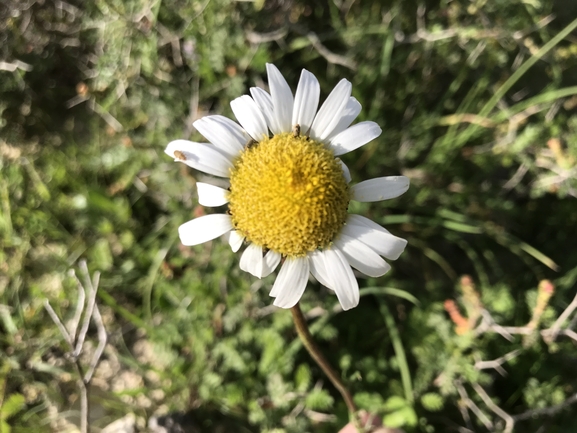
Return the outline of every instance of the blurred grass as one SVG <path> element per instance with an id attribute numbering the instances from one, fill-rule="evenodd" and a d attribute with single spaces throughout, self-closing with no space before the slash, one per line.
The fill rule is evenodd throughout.
<path id="1" fill-rule="evenodd" d="M 351 312 L 340 313 L 330 292 L 314 284 L 305 292 L 303 309 L 310 312 L 312 332 L 351 386 L 359 405 L 410 431 L 447 431 L 465 424 L 457 408 L 461 399 L 455 383 L 480 383 L 503 409 L 512 414 L 556 404 L 576 392 L 573 343 L 561 338 L 553 345 L 535 344 L 505 366 L 509 377 L 473 369 L 477 359 L 493 360 L 521 345 L 490 334 L 476 338 L 456 335 L 441 303 L 456 296 L 459 275 L 471 274 L 486 307 L 502 325 L 527 324 L 533 307 L 525 300 L 542 278 L 552 279 L 557 287 L 544 323 L 550 323 L 574 297 L 576 280 L 577 196 L 577 5 L 567 1 L 343 1 L 311 3 L 300 1 L 232 2 L 224 0 L 200 1 L 99 0 L 93 3 L 9 0 L 0 5 L 0 421 L 14 432 L 63 431 L 76 400 L 73 371 L 64 358 L 65 346 L 41 305 L 47 298 L 59 313 L 68 311 L 76 289 L 66 272 L 84 257 L 92 269 L 102 271 L 99 301 L 111 340 L 97 375 L 93 400 L 101 415 L 94 423 L 99 428 L 131 411 L 143 422 L 156 412 L 192 410 L 193 422 L 205 431 L 334 431 L 347 421 L 346 408 L 303 350 L 293 331 L 289 312 L 271 310 L 268 292 L 275 277 L 258 281 L 238 269 L 238 257 L 221 241 L 184 249 L 176 238 L 178 225 L 204 212 L 197 204 L 195 184 L 203 175 L 176 165 L 162 153 L 166 143 L 177 138 L 201 139 L 191 121 L 211 112 L 233 117 L 228 103 L 252 86 L 265 84 L 265 62 L 275 62 L 294 89 L 302 67 L 318 76 L 325 97 L 342 76 L 353 82 L 353 94 L 364 107 L 359 119 L 376 121 L 385 131 L 377 140 L 343 158 L 351 169 L 353 181 L 401 173 L 411 178 L 411 189 L 399 199 L 370 205 L 351 203 L 351 211 L 362 213 L 409 241 L 409 247 L 384 278 L 361 280 L 362 304 Z M 569 411 L 547 418 L 527 419 L 518 428 L 529 431 L 567 432 L 577 427 Z"/>

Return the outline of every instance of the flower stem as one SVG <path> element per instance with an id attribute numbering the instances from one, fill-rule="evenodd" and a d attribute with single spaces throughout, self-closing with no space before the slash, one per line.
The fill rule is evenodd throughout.
<path id="1" fill-rule="evenodd" d="M 306 320 L 298 303 L 293 307 L 292 306 L 291 311 L 297 332 L 303 344 L 313 359 L 322 370 L 342 396 L 348 409 L 350 417 L 354 419 L 354 416 L 357 410 L 352 397 L 349 391 L 341 380 L 339 376 L 328 362 L 311 336 Z"/>

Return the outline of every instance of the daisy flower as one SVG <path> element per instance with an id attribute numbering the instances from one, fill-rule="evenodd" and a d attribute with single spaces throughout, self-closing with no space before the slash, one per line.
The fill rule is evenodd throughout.
<path id="1" fill-rule="evenodd" d="M 366 121 L 350 126 L 361 110 L 361 105 L 351 94 L 351 83 L 345 79 L 340 81 L 318 110 L 320 87 L 316 77 L 306 70 L 302 71 L 295 95 L 278 69 L 273 64 L 266 64 L 270 94 L 259 88 L 251 88 L 250 93 L 231 101 L 231 108 L 239 124 L 221 115 L 206 116 L 194 122 L 194 127 L 211 143 L 198 143 L 185 140 L 171 141 L 164 152 L 193 168 L 211 175 L 230 179 L 228 190 L 209 183 L 197 182 L 199 202 L 203 206 L 216 207 L 229 204 L 226 214 L 210 214 L 192 220 L 178 227 L 182 244 L 189 246 L 203 243 L 225 234 L 234 253 L 247 244 L 240 260 L 241 269 L 259 278 L 269 275 L 283 262 L 270 294 L 276 306 L 290 309 L 300 300 L 311 274 L 321 283 L 335 292 L 343 309 L 347 310 L 359 305 L 359 287 L 352 268 L 372 277 L 383 276 L 391 267 L 383 258 L 396 260 L 408 243 L 365 217 L 348 213 L 348 201 L 372 202 L 394 198 L 408 190 L 409 180 L 404 175 L 375 178 L 352 185 L 349 171 L 345 164 L 337 157 L 360 147 L 382 134 L 377 123 Z"/>

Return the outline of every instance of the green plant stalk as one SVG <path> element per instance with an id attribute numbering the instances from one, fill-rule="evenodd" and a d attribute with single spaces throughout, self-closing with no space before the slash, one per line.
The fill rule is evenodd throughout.
<path id="1" fill-rule="evenodd" d="M 348 409 L 350 418 L 355 420 L 355 414 L 357 410 L 351 394 L 338 375 L 326 359 L 315 342 L 309 330 L 306 320 L 298 303 L 290 309 L 291 311 L 296 330 L 304 346 L 318 366 L 320 367 L 343 398 Z"/>

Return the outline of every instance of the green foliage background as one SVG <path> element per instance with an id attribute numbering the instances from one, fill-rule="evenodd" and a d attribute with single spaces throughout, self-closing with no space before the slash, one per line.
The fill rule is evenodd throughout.
<path id="1" fill-rule="evenodd" d="M 359 307 L 347 313 L 339 311 L 335 296 L 311 282 L 301 304 L 311 315 L 312 332 L 350 387 L 359 406 L 410 432 L 446 432 L 463 427 L 461 385 L 499 431 L 504 425 L 473 389 L 478 384 L 510 415 L 559 404 L 577 393 L 575 342 L 563 335 L 549 345 L 536 336 L 530 344 L 516 336 L 511 343 L 498 334 L 457 335 L 442 302 L 459 296 L 459 276 L 471 274 L 485 307 L 502 326 L 523 326 L 532 318 L 539 280 L 552 279 L 556 289 L 540 325 L 550 327 L 577 292 L 577 235 L 577 3 L 567 0 L 340 1 L 262 0 L 258 2 L 113 0 L 78 1 L 8 0 L 0 5 L 0 305 L 0 420 L 3 432 L 57 431 L 54 422 L 76 406 L 75 376 L 63 356 L 67 348 L 42 306 L 46 298 L 65 319 L 72 315 L 76 287 L 67 272 L 85 257 L 91 270 L 102 271 L 99 299 L 111 340 L 103 361 L 140 378 L 133 387 L 95 386 L 91 398 L 99 414 L 93 425 L 101 427 L 131 411 L 143 422 L 157 411 L 189 411 L 201 431 L 334 432 L 347 422 L 346 406 L 299 344 L 288 311 L 271 309 L 268 293 L 275 276 L 260 281 L 238 270 L 238 258 L 222 240 L 191 248 L 181 247 L 176 227 L 203 212 L 197 201 L 195 182 L 203 176 L 173 162 L 162 152 L 167 142 L 179 138 L 201 139 L 190 123 L 209 112 L 233 117 L 228 102 L 266 79 L 265 62 L 274 62 L 294 89 L 302 67 L 319 77 L 324 98 L 341 77 L 349 79 L 363 110 L 358 120 L 375 120 L 384 130 L 380 138 L 345 157 L 354 181 L 401 173 L 411 178 L 411 189 L 400 198 L 383 203 L 352 205 L 352 212 L 364 214 L 410 242 L 407 249 L 386 277 L 360 280 L 363 296 Z M 577 428 L 571 409 L 519 421 L 515 431 L 569 432 Z M 504 366 L 509 376 L 473 367 L 476 361 L 497 359 L 516 348 L 522 352 Z M 489 427 L 472 414 L 468 429 L 485 432 Z M 142 356 L 142 346 L 154 356 Z"/>

